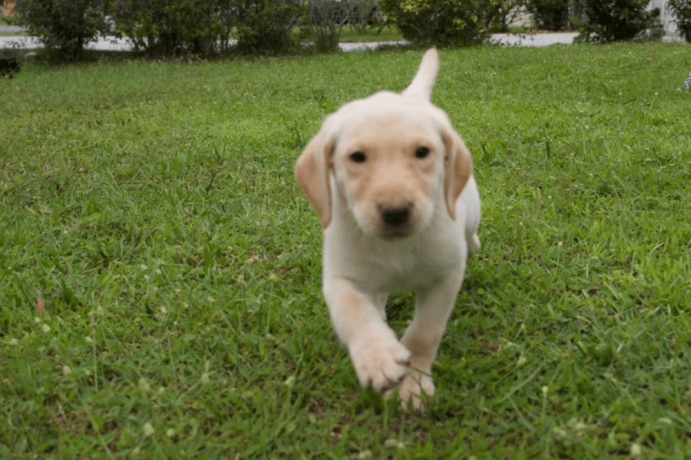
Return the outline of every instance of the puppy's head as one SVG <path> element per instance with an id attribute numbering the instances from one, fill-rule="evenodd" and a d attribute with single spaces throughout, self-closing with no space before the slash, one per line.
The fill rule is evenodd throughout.
<path id="1" fill-rule="evenodd" d="M 384 238 L 401 238 L 422 230 L 427 226 L 435 212 L 444 212 L 455 220 L 455 203 L 472 172 L 470 155 L 443 111 L 433 106 L 429 101 L 438 66 L 437 52 L 432 49 L 427 52 L 413 82 L 401 95 L 382 91 L 368 98 L 349 103 L 327 118 L 318 134 L 312 140 L 297 162 L 296 175 L 298 183 L 319 214 L 323 228 L 327 228 L 332 220 L 332 202 L 330 178 L 334 177 L 335 189 L 363 233 Z"/>

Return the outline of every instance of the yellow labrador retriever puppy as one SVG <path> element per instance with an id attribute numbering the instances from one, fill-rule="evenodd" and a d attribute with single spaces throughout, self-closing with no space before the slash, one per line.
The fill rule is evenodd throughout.
<path id="1" fill-rule="evenodd" d="M 421 405 L 421 391 L 433 396 L 435 388 L 430 374 L 437 350 L 463 280 L 467 257 L 479 250 L 480 242 L 476 233 L 480 219 L 480 198 L 473 174 L 470 154 L 443 111 L 431 104 L 430 99 L 438 68 L 438 53 L 431 48 L 425 55 L 413 83 L 401 94 L 383 92 L 347 104 L 328 117 L 297 162 L 296 177 L 299 186 L 318 212 L 324 235 L 323 264 L 323 291 L 337 335 L 347 347 L 361 385 L 379 391 L 390 389 L 400 383 L 399 394 L 406 408 L 410 400 L 416 410 Z M 416 292 L 414 319 L 400 341 L 387 325 L 385 309 L 388 294 L 402 291 Z"/>

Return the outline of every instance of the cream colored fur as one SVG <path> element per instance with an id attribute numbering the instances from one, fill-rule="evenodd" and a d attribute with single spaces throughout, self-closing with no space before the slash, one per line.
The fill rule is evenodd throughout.
<path id="1" fill-rule="evenodd" d="M 435 387 L 431 377 L 431 368 L 464 277 L 467 257 L 479 249 L 480 198 L 472 170 L 470 154 L 443 111 L 431 104 L 430 99 L 438 68 L 438 53 L 433 48 L 427 52 L 411 85 L 401 94 L 383 92 L 345 105 L 327 118 L 298 161 L 295 174 L 298 183 L 319 214 L 324 234 L 323 263 L 323 291 L 337 335 L 347 348 L 361 385 L 379 391 L 397 389 L 403 404 L 421 408 L 421 391 L 433 396 Z M 385 305 L 390 292 L 413 291 L 416 295 L 414 319 L 400 341 L 386 323 Z"/>

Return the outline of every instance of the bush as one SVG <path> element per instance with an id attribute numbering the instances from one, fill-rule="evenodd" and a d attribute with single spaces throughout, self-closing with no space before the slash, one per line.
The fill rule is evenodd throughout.
<path id="1" fill-rule="evenodd" d="M 348 24 L 355 32 L 365 34 L 370 27 L 383 27 L 385 24 L 383 20 L 382 15 L 378 7 L 379 0 L 355 0 L 356 4 L 356 8 L 352 11 L 348 19 Z"/>
<path id="2" fill-rule="evenodd" d="M 237 30 L 238 38 L 237 49 L 244 54 L 285 54 L 295 52 L 300 48 L 298 40 L 292 35 L 292 30 L 299 21 L 301 14 L 301 0 L 241 0 L 238 6 L 239 13 Z"/>
<path id="3" fill-rule="evenodd" d="M 207 56 L 227 49 L 234 21 L 235 7 L 232 1 L 224 0 L 118 0 L 115 4 L 114 18 L 118 35 L 128 37 L 133 43 L 136 51 L 143 52 L 151 56 L 175 56 L 185 54 L 195 54 Z"/>
<path id="4" fill-rule="evenodd" d="M 37 37 L 47 50 L 54 52 L 56 57 L 65 60 L 77 60 L 82 58 L 84 49 L 87 44 L 97 40 L 100 33 L 105 31 L 104 11 L 105 5 L 103 0 L 18 0 L 15 7 L 17 22 L 28 27 L 29 34 Z"/>
<path id="5" fill-rule="evenodd" d="M 583 4 L 587 22 L 575 20 L 581 31 L 576 41 L 602 43 L 634 39 L 648 29 L 652 29 L 658 26 L 659 9 L 647 11 L 649 0 L 584 0 Z"/>
<path id="6" fill-rule="evenodd" d="M 569 0 L 528 0 L 526 3 L 526 8 L 533 16 L 536 25 L 539 29 L 553 31 L 566 30 L 569 25 Z"/>
<path id="7" fill-rule="evenodd" d="M 337 51 L 343 25 L 352 22 L 357 18 L 361 2 L 354 0 L 342 0 L 338 1 L 330 0 L 309 0 L 309 21 L 307 34 L 314 40 L 314 45 L 317 52 L 330 52 Z"/>
<path id="8" fill-rule="evenodd" d="M 675 22 L 682 36 L 686 41 L 691 43 L 691 0 L 669 0 L 668 7 L 672 12 L 675 18 Z"/>
<path id="9" fill-rule="evenodd" d="M 382 0 L 379 6 L 387 18 L 395 23 L 406 39 L 418 45 L 429 46 L 462 46 L 482 43 L 488 39 L 492 25 L 500 21 L 502 10 L 508 10 L 507 0 Z"/>

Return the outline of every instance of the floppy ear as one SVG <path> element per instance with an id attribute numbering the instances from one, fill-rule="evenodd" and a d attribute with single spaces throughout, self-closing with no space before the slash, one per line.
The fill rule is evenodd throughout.
<path id="1" fill-rule="evenodd" d="M 455 208 L 456 202 L 468 181 L 472 173 L 472 161 L 471 156 L 460 136 L 453 129 L 449 128 L 442 131 L 442 137 L 446 151 L 445 156 L 445 167 L 444 192 L 447 209 L 453 221 L 456 217 L 456 212 Z"/>
<path id="2" fill-rule="evenodd" d="M 333 151 L 333 141 L 325 146 L 322 139 L 323 135 L 319 133 L 310 142 L 305 150 L 299 158 L 295 170 L 295 176 L 299 186 L 305 195 L 315 208 L 320 218 L 321 224 L 324 229 L 330 224 L 332 211 L 331 208 L 331 196 L 329 180 L 330 172 L 330 162 Z"/>

